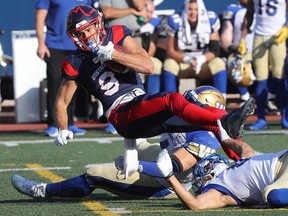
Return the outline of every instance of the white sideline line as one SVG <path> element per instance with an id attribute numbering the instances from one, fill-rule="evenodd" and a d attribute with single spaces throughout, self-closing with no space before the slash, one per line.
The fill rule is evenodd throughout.
<path id="1" fill-rule="evenodd" d="M 122 137 L 103 137 L 99 138 L 75 138 L 72 140 L 67 141 L 70 142 L 96 142 L 100 144 L 110 144 L 115 141 L 124 141 L 124 138 Z M 44 140 L 25 140 L 21 141 L 17 140 L 13 141 L 0 141 L 0 145 L 3 145 L 9 147 L 18 146 L 22 144 L 41 144 L 50 143 L 54 144 L 53 139 L 46 139 Z M 253 131 L 249 131 L 245 130 L 244 132 L 244 136 L 247 135 L 264 135 L 262 134 L 269 135 L 274 135 L 281 134 L 288 135 L 288 130 L 269 130 Z M 159 136 L 155 136 L 150 139 L 158 139 L 161 137 Z"/>
<path id="2" fill-rule="evenodd" d="M 70 143 L 71 142 L 96 142 L 100 144 L 110 144 L 115 141 L 124 141 L 124 138 L 122 137 L 102 137 L 100 138 L 75 138 L 71 140 L 67 141 Z M 19 141 L 21 140 L 7 141 L 0 141 L 0 145 L 3 145 L 9 147 L 18 146 L 22 144 L 39 144 L 50 143 L 54 144 L 53 139 L 46 139 L 44 140 L 27 140 Z M 161 137 L 159 136 L 154 136 L 156 137 L 152 137 L 152 139 L 158 139 Z"/>
<path id="3" fill-rule="evenodd" d="M 265 130 L 255 131 L 251 131 L 245 130 L 244 132 L 244 136 L 247 135 L 261 135 L 265 134 L 266 135 L 270 135 L 281 134 L 288 135 L 288 130 L 281 129 L 279 130 Z"/>
<path id="4" fill-rule="evenodd" d="M 70 142 L 96 142 L 100 144 L 110 144 L 114 141 L 120 141 L 124 139 L 121 137 L 106 137 L 104 138 L 76 138 L 72 140 L 67 141 Z M 46 139 L 44 140 L 33 140 L 13 141 L 0 141 L 0 145 L 3 145 L 9 147 L 14 146 L 18 146 L 22 144 L 39 144 L 50 143 L 54 144 L 52 139 Z"/>
<path id="5" fill-rule="evenodd" d="M 4 169 L 0 169 L 0 172 L 4 172 L 17 171 L 28 171 L 43 170 L 68 170 L 72 168 L 70 167 L 44 167 L 40 168 L 12 168 Z"/>

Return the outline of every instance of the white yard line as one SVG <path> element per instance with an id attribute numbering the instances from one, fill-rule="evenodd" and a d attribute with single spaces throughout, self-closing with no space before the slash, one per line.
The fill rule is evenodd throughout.
<path id="1" fill-rule="evenodd" d="M 4 172 L 17 171 L 29 171 L 44 170 L 69 170 L 72 168 L 70 167 L 44 167 L 42 168 L 14 168 L 0 169 L 0 172 Z"/>
<path id="2" fill-rule="evenodd" d="M 69 140 L 69 142 L 96 142 L 100 144 L 110 144 L 115 141 L 120 141 L 124 139 L 121 137 L 105 137 L 103 138 L 76 138 L 72 140 Z M 44 139 L 46 140 L 26 140 L 20 141 L 22 140 L 6 141 L 0 141 L 0 145 L 3 145 L 9 147 L 22 145 L 20 144 L 38 144 L 53 143 L 53 140 L 49 139 Z"/>
<path id="3" fill-rule="evenodd" d="M 104 137 L 100 138 L 99 137 L 95 138 L 75 138 L 67 142 L 96 142 L 100 144 L 110 144 L 115 141 L 124 141 L 124 138 L 122 137 Z M 9 147 L 18 146 L 24 144 L 38 144 L 53 143 L 53 139 L 47 139 L 43 140 L 26 140 L 20 141 L 22 140 L 6 141 L 0 141 L 0 145 L 3 145 Z M 153 139 L 158 139 L 161 137 L 159 136 L 155 136 L 157 137 L 153 137 Z"/>

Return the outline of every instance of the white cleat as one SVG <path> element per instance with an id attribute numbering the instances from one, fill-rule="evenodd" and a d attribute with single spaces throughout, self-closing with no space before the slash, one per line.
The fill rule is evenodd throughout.
<path id="1" fill-rule="evenodd" d="M 46 186 L 47 184 L 42 183 L 33 181 L 22 177 L 18 175 L 13 175 L 11 178 L 12 184 L 15 189 L 19 192 L 23 194 L 27 195 L 39 201 L 48 199 L 46 197 Z"/>

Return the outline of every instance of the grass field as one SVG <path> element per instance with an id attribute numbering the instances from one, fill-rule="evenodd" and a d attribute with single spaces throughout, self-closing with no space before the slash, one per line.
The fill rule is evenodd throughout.
<path id="1" fill-rule="evenodd" d="M 160 214 L 165 215 L 186 215 L 190 214 L 202 216 L 230 216 L 247 215 L 251 216 L 258 215 L 264 216 L 281 215 L 288 215 L 288 208 L 277 209 L 253 207 L 235 207 L 215 210 L 197 211 L 188 211 L 184 209 L 181 203 L 178 199 L 136 200 L 123 200 L 116 196 L 103 190 L 96 190 L 88 197 L 84 199 L 59 200 L 55 200 L 44 202 L 36 202 L 31 198 L 21 194 L 16 191 L 11 184 L 10 179 L 12 174 L 18 174 L 38 181 L 51 182 L 58 181 L 84 173 L 87 165 L 101 163 L 111 163 L 115 157 L 123 153 L 123 139 L 116 135 L 108 135 L 99 130 L 94 130 L 90 129 L 87 135 L 77 137 L 67 145 L 61 148 L 56 146 L 53 142 L 53 140 L 43 136 L 41 130 L 22 132 L 1 132 L 0 139 L 0 215 L 35 215 L 39 216 L 64 215 L 75 215 L 79 216 L 96 215 L 156 215 Z M 257 133 L 246 132 L 244 140 L 252 145 L 255 150 L 259 152 L 276 152 L 288 148 L 287 136 L 288 130 L 282 130 L 277 124 L 270 123 L 268 130 Z"/>

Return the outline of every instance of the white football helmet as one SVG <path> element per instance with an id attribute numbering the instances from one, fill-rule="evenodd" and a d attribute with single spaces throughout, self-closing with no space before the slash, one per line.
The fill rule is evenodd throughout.
<path id="1" fill-rule="evenodd" d="M 228 159 L 224 156 L 219 154 L 214 153 L 202 159 L 193 167 L 193 171 L 192 186 L 193 190 L 196 195 L 200 193 L 203 187 L 207 184 L 213 179 L 218 176 L 221 172 L 227 168 L 229 163 Z"/>
<path id="2" fill-rule="evenodd" d="M 228 58 L 228 75 L 231 82 L 236 86 L 248 87 L 249 86 L 253 84 L 256 79 L 255 75 L 254 75 L 252 67 L 251 60 L 247 55 L 231 54 Z"/>

